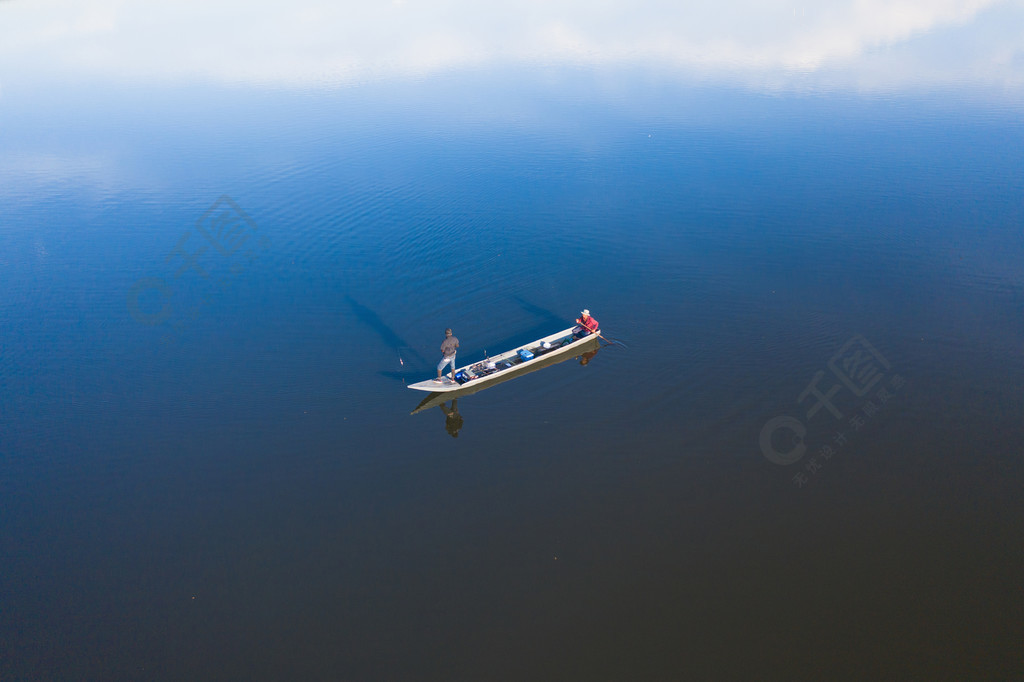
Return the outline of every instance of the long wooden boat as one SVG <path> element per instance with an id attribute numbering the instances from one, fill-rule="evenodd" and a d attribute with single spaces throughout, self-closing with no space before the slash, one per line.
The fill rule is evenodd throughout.
<path id="1" fill-rule="evenodd" d="M 537 363 L 521 364 L 491 381 L 480 383 L 473 381 L 464 384 L 454 391 L 428 393 L 410 414 L 414 414 L 431 409 L 449 401 L 471 395 L 479 391 L 489 389 L 502 383 L 545 368 L 557 364 L 568 361 L 577 356 L 586 355 L 592 356 L 600 348 L 599 337 L 592 335 L 587 337 L 581 345 L 574 346 L 574 352 L 570 352 L 553 355 L 547 354 L 541 357 Z"/>
<path id="2" fill-rule="evenodd" d="M 431 379 L 412 384 L 407 387 L 416 390 L 443 393 L 481 387 L 513 374 L 517 375 L 539 365 L 544 361 L 559 356 L 567 357 L 581 350 L 583 346 L 592 344 L 599 338 L 595 332 L 575 339 L 572 327 L 490 358 L 458 368 L 455 373 L 456 380 L 449 379 L 447 371 L 441 382 Z"/>

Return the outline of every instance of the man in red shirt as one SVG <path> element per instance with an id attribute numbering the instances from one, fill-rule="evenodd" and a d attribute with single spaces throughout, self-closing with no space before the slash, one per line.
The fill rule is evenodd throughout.
<path id="1" fill-rule="evenodd" d="M 589 334 L 599 332 L 599 323 L 595 318 L 591 317 L 588 309 L 581 310 L 581 317 L 576 320 L 578 327 L 574 331 L 575 338 L 581 338 Z"/>

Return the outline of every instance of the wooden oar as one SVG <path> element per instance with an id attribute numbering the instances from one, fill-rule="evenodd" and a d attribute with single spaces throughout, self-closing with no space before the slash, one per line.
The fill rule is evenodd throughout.
<path id="1" fill-rule="evenodd" d="M 624 348 L 629 348 L 625 343 L 618 340 L 613 339 L 609 339 L 599 334 L 600 338 L 601 338 L 611 345 L 611 344 L 618 345 Z"/>
<path id="2" fill-rule="evenodd" d="M 617 343 L 610 340 L 601 335 L 599 330 L 589 330 L 577 320 L 577 324 L 587 330 L 596 335 L 603 340 L 610 344 Z M 625 344 L 620 344 L 623 345 Z"/>

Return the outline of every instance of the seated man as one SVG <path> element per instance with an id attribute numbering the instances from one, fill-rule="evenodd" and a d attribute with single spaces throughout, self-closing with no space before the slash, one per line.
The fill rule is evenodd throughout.
<path id="1" fill-rule="evenodd" d="M 576 320 L 577 325 L 573 330 L 574 337 L 578 339 L 588 335 L 599 331 L 599 323 L 595 318 L 591 317 L 588 309 L 581 310 L 581 317 Z"/>

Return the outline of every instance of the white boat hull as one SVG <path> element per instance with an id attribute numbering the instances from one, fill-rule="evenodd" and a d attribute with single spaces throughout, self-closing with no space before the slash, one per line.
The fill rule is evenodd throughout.
<path id="1" fill-rule="evenodd" d="M 441 382 L 431 379 L 408 385 L 410 389 L 439 393 L 451 392 L 482 386 L 539 364 L 543 361 L 554 357 L 569 354 L 594 341 L 598 338 L 595 334 L 589 334 L 564 345 L 554 347 L 549 350 L 543 348 L 544 343 L 554 344 L 560 343 L 568 337 L 572 337 L 573 327 L 537 340 L 483 361 L 468 364 L 455 370 L 454 374 L 481 367 L 485 372 L 487 363 L 494 363 L 498 369 L 461 384 L 448 378 L 449 370 Z M 519 353 L 523 348 L 533 353 L 534 357 L 529 360 L 521 360 Z M 502 368 L 503 363 L 513 363 L 510 367 Z"/>

